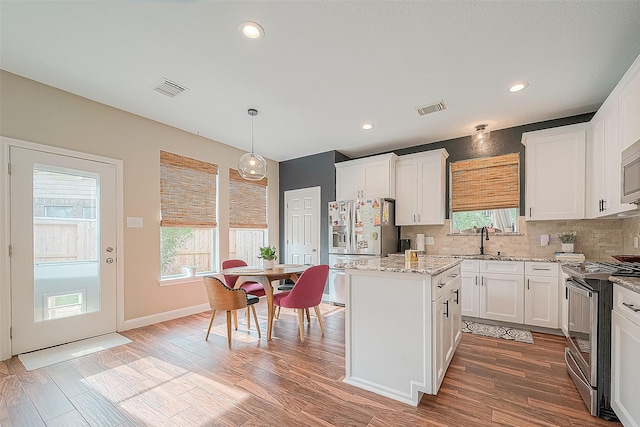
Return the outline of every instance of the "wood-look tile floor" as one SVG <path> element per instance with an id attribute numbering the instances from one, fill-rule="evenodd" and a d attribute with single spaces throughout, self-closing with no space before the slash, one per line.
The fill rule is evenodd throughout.
<path id="1" fill-rule="evenodd" d="M 590 416 L 566 372 L 563 356 L 564 338 L 534 333 L 534 345 L 463 334 L 462 340 L 437 396 L 425 395 L 418 407 L 412 407 L 342 383 L 344 368 L 344 309 L 323 304 L 326 335 L 322 337 L 315 316 L 305 332 L 305 343 L 299 343 L 296 313 L 283 309 L 279 319 L 274 322 L 274 341 L 266 342 L 266 307 L 264 301 L 257 304 L 264 338 L 258 340 L 254 327 L 248 334 L 243 314 L 239 313 L 240 329 L 234 333 L 233 348 L 227 349 L 225 315 L 217 315 L 209 341 L 204 340 L 210 312 L 123 332 L 133 343 L 36 370 L 27 372 L 16 357 L 0 363 L 0 422 L 1 426 L 277 426 L 489 426 L 621 426 Z"/>

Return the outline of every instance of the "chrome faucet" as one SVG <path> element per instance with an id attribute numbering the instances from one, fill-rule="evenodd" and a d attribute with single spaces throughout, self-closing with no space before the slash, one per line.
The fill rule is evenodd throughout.
<path id="1" fill-rule="evenodd" d="M 479 248 L 480 248 L 480 255 L 484 255 L 484 242 L 485 238 L 484 237 L 486 232 L 486 240 L 489 241 L 489 236 L 488 231 L 486 226 L 483 226 L 481 230 L 481 240 Z"/>

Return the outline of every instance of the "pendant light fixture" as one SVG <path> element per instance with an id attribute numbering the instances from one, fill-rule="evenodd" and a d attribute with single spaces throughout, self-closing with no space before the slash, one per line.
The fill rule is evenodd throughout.
<path id="1" fill-rule="evenodd" d="M 240 159 L 238 167 L 238 171 L 244 180 L 258 181 L 262 179 L 266 176 L 267 166 L 265 159 L 261 156 L 254 153 L 254 142 L 253 119 L 259 112 L 255 109 L 249 109 L 248 113 L 251 117 L 251 152 L 243 155 Z"/>
<path id="2" fill-rule="evenodd" d="M 489 141 L 490 131 L 486 130 L 487 124 L 480 124 L 480 125 L 475 126 L 476 132 L 472 137 L 473 142 L 483 144 L 485 141 Z"/>

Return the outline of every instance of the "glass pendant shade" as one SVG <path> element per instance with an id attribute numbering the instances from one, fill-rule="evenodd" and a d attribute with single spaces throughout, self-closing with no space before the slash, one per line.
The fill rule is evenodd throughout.
<path id="1" fill-rule="evenodd" d="M 242 178 L 246 180 L 258 181 L 264 178 L 267 172 L 267 164 L 265 159 L 261 156 L 253 152 L 253 119 L 259 112 L 255 109 L 249 109 L 248 113 L 251 117 L 251 152 L 243 155 L 240 159 L 238 166 L 238 171 Z"/>
<path id="2" fill-rule="evenodd" d="M 486 130 L 486 125 L 479 125 L 477 126 L 476 127 L 476 132 L 472 137 L 473 142 L 482 144 L 483 143 L 490 140 L 490 131 Z"/>
<path id="3" fill-rule="evenodd" d="M 240 159 L 238 166 L 238 171 L 242 178 L 248 180 L 261 180 L 266 176 L 267 166 L 265 159 L 260 155 L 253 153 L 245 153 Z"/>

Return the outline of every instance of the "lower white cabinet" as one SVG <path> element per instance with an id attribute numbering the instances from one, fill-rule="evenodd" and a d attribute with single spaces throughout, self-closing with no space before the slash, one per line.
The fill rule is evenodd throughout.
<path id="1" fill-rule="evenodd" d="M 461 268 L 462 315 L 472 317 L 559 329 L 559 267 L 557 263 L 483 260 L 470 260 L 462 261 Z"/>
<path id="2" fill-rule="evenodd" d="M 559 286 L 559 282 L 558 278 L 559 270 L 557 263 L 553 263 L 532 262 L 530 263 L 525 263 L 525 278 L 526 284 L 524 302 L 525 300 L 524 323 L 528 325 L 538 326 L 556 329 L 560 326 L 558 325 L 559 307 L 558 302 Z"/>
<path id="3" fill-rule="evenodd" d="M 434 388 L 436 392 L 438 391 L 461 337 L 461 283 L 458 277 L 449 287 L 433 304 L 432 312 L 433 320 L 432 319 L 434 342 Z"/>
<path id="4" fill-rule="evenodd" d="M 480 306 L 480 318 L 502 321 L 513 323 L 523 323 L 524 319 L 523 307 L 524 291 L 524 276 L 515 274 L 489 273 L 483 273 L 481 279 L 479 308 Z"/>
<path id="5" fill-rule="evenodd" d="M 612 349 L 611 372 L 611 406 L 622 423 L 626 427 L 640 427 L 640 364 L 637 357 L 640 353 L 640 310 L 640 295 L 618 285 L 614 285 L 614 306 L 612 316 Z"/>

